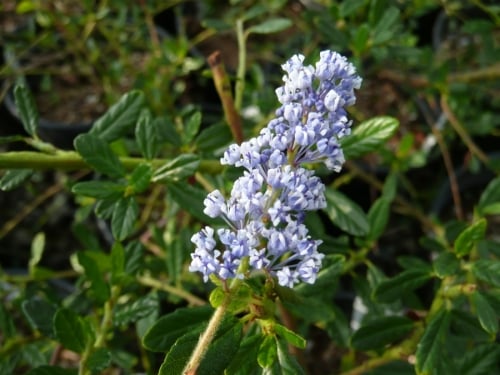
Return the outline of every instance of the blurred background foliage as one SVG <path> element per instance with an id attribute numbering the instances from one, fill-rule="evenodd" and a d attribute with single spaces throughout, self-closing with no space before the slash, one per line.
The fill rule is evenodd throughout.
<path id="1" fill-rule="evenodd" d="M 149 0 L 136 1 L 5 0 L 0 4 L 2 107 L 0 113 L 1 153 L 36 150 L 64 158 L 75 149 L 87 161 L 97 149 L 119 157 L 105 168 L 101 159 L 89 169 L 78 163 L 76 168 L 51 164 L 40 157 L 40 167 L 12 166 L 8 158 L 1 159 L 0 232 L 0 372 L 39 374 L 37 366 L 62 365 L 75 366 L 83 349 L 43 324 L 58 312 L 59 320 L 78 321 L 77 314 L 88 317 L 81 326 L 104 323 L 101 333 L 110 352 L 97 352 L 94 373 L 157 373 L 164 357 L 140 340 L 159 317 L 183 307 L 205 304 L 212 287 L 186 270 L 192 248 L 189 237 L 210 219 L 203 216 L 201 204 L 206 193 L 216 187 L 227 192 L 240 170 L 219 167 L 218 158 L 233 140 L 207 58 L 219 50 L 245 139 L 257 134 L 272 117 L 277 106 L 274 91 L 281 83 L 281 64 L 297 52 L 314 62 L 322 49 L 332 49 L 349 57 L 364 80 L 355 106 L 349 109 L 355 126 L 376 116 L 391 116 L 399 121 L 399 129 L 349 161 L 340 176 L 318 169 L 319 176 L 369 216 L 380 195 L 388 196 L 386 222 L 377 233 L 358 235 L 345 211 L 340 224 L 327 211 L 307 218 L 311 232 L 324 240 L 323 251 L 330 256 L 323 287 L 300 286 L 297 293 L 310 297 L 305 305 L 288 303 L 279 315 L 285 319 L 292 315 L 295 328 L 310 344 L 297 358 L 309 374 L 383 374 L 374 370 L 360 371 L 358 366 L 384 352 L 385 338 L 374 349 L 354 333 L 359 326 L 384 318 L 390 309 L 417 321 L 427 314 L 437 294 L 437 286 L 419 273 L 397 302 L 385 295 L 373 297 L 381 281 L 406 271 L 439 268 L 438 275 L 453 275 L 462 256 L 447 258 L 458 236 L 482 217 L 488 217 L 487 229 L 476 225 L 478 252 L 497 262 L 499 254 L 499 211 L 496 203 L 500 154 L 500 8 L 495 1 L 373 0 L 332 1 L 322 0 L 217 1 Z M 493 338 L 498 315 L 479 324 L 472 317 L 482 305 L 499 307 L 498 288 L 487 288 L 488 302 L 475 296 L 474 309 L 456 312 L 452 350 L 470 345 L 463 337 L 469 334 L 475 342 L 497 344 L 489 353 L 498 353 L 498 338 Z M 13 107 L 15 83 L 24 82 L 31 89 L 40 117 L 37 133 L 26 131 Z M 90 136 L 74 143 L 74 137 L 98 124 L 121 123 L 118 133 L 108 135 L 109 150 Z M 494 373 L 498 368 L 498 355 L 482 356 L 485 372 L 472 369 L 464 374 Z M 398 361 L 391 368 L 393 373 L 414 374 L 413 366 Z M 152 162 L 149 169 L 128 158 L 142 158 Z M 467 363 L 454 359 L 453 371 L 466 368 Z M 410 325 L 407 320 L 395 322 L 404 334 Z M 118 275 L 113 263 L 121 256 L 125 259 Z M 489 281 L 497 287 L 496 267 Z"/>

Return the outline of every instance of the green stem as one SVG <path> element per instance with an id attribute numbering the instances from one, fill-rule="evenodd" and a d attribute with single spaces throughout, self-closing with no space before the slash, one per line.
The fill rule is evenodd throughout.
<path id="1" fill-rule="evenodd" d="M 203 333 L 199 340 L 195 349 L 192 354 L 190 359 L 183 372 L 183 374 L 188 375 L 195 375 L 199 366 L 200 366 L 202 360 L 208 349 L 210 344 L 215 336 L 215 334 L 222 321 L 230 302 L 230 294 L 228 293 L 225 297 L 222 303 L 215 311 L 210 320 L 206 329 Z"/>
<path id="2" fill-rule="evenodd" d="M 241 285 L 242 281 L 239 277 L 232 280 L 232 281 L 221 304 L 216 309 L 209 322 L 207 327 L 201 336 L 190 358 L 182 373 L 184 375 L 196 375 L 198 369 L 221 323 L 231 301 L 233 292 Z M 245 274 L 249 266 L 248 256 L 242 260 L 242 261 L 238 269 L 237 274 Z"/>
<path id="3" fill-rule="evenodd" d="M 89 375 L 93 372 L 88 368 L 87 363 L 88 359 L 93 352 L 98 348 L 104 347 L 106 344 L 107 336 L 112 325 L 113 311 L 114 305 L 120 296 L 121 288 L 115 285 L 111 289 L 111 297 L 105 302 L 103 315 L 100 323 L 98 327 L 96 327 L 96 338 L 93 343 L 89 341 L 81 357 L 78 375 Z"/>
<path id="4" fill-rule="evenodd" d="M 382 356 L 370 359 L 358 366 L 348 371 L 342 373 L 342 375 L 360 375 L 388 363 L 398 360 L 405 360 L 415 352 L 418 343 L 424 331 L 424 327 L 423 324 L 418 324 L 412 335 L 407 339 L 397 346 L 387 350 Z"/>
<path id="5" fill-rule="evenodd" d="M 22 151 L 18 152 L 0 153 L 0 169 L 22 169 L 45 170 L 61 170 L 66 171 L 88 169 L 92 169 L 82 158 L 79 154 L 73 151 L 59 151 L 54 154 L 47 154 L 31 151 Z M 202 160 L 199 167 L 199 171 L 214 174 L 220 173 L 223 169 L 218 160 Z M 120 161 L 127 170 L 132 170 L 140 164 L 149 162 L 146 159 L 134 157 L 119 157 Z M 150 161 L 153 166 L 158 167 L 172 161 L 169 159 L 154 159 Z"/>
<path id="6" fill-rule="evenodd" d="M 108 333 L 109 329 L 112 324 L 113 312 L 113 308 L 115 303 L 118 299 L 122 289 L 118 286 L 113 286 L 111 289 L 111 295 L 109 299 L 105 302 L 104 307 L 104 311 L 100 326 L 98 331 L 94 345 L 94 348 L 99 348 L 104 346 L 106 341 L 106 337 Z"/>
<path id="7" fill-rule="evenodd" d="M 235 88 L 235 107 L 238 112 L 242 110 L 243 95 L 245 87 L 246 61 L 246 36 L 244 30 L 244 23 L 242 19 L 238 19 L 236 22 L 236 31 L 238 46 L 238 65 L 236 81 Z"/>
<path id="8" fill-rule="evenodd" d="M 187 301 L 190 305 L 197 306 L 201 306 L 206 304 L 206 302 L 192 294 L 181 289 L 152 278 L 148 276 L 141 276 L 136 279 L 140 284 L 158 289 L 179 297 Z"/>
<path id="9" fill-rule="evenodd" d="M 71 278 L 79 276 L 78 272 L 71 270 L 58 271 L 53 273 L 43 274 L 37 275 L 35 280 L 35 277 L 31 275 L 10 275 L 6 273 L 2 274 L 0 269 L 0 279 L 4 281 L 4 282 L 18 284 L 23 284 L 34 281 L 41 281 L 58 279 Z"/>

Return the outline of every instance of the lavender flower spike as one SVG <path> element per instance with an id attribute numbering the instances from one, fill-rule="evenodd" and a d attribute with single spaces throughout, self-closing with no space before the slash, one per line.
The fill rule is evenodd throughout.
<path id="1" fill-rule="evenodd" d="M 216 230 L 207 226 L 191 238 L 195 247 L 189 271 L 201 273 L 206 281 L 211 274 L 222 279 L 248 277 L 251 273 L 259 271 L 276 278 L 281 286 L 291 287 L 300 282 L 315 283 L 324 255 L 317 251 L 321 241 L 312 239 L 304 223 L 305 211 L 325 208 L 324 186 L 318 177 L 314 176 L 313 171 L 304 168 L 303 164 L 324 163 L 330 170 L 339 171 L 344 163 L 344 156 L 338 140 L 350 134 L 351 122 L 348 118 L 345 107 L 355 103 L 354 90 L 360 87 L 361 79 L 356 73 L 354 66 L 344 57 L 333 51 L 321 51 L 319 61 L 314 65 L 303 65 L 305 57 L 297 53 L 281 67 L 286 73 L 283 77 L 284 85 L 275 90 L 281 106 L 276 110 L 276 116 L 257 136 L 239 145 L 231 145 L 224 154 L 220 163 L 246 168 L 245 174 L 235 181 L 230 195 L 226 200 L 218 189 L 209 194 L 205 200 L 205 213 L 212 218 L 221 217 L 229 227 Z"/>

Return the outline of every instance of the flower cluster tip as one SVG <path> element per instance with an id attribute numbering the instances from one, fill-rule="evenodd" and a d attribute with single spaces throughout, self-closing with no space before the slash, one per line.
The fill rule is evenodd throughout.
<path id="1" fill-rule="evenodd" d="M 303 164 L 324 163 L 328 169 L 339 172 L 344 162 L 344 156 L 338 140 L 350 134 L 351 122 L 348 118 L 345 107 L 355 103 L 354 90 L 360 87 L 361 79 L 356 73 L 354 66 L 338 53 L 326 50 L 321 52 L 319 60 L 315 65 L 304 65 L 304 56 L 299 54 L 293 56 L 282 67 L 286 73 L 283 77 L 284 84 L 275 91 L 281 105 L 276 111 L 276 115 L 257 136 L 239 145 L 233 144 L 225 152 L 221 160 L 222 164 L 245 168 L 243 175 L 234 182 L 230 196 L 226 199 L 219 190 L 212 191 L 204 201 L 205 207 L 204 213 L 213 218 L 221 217 L 226 223 L 227 227 L 216 229 L 207 226 L 191 237 L 195 247 L 189 271 L 201 273 L 206 282 L 211 274 L 221 279 L 242 278 L 254 271 L 260 271 L 277 278 L 279 285 L 291 287 L 300 282 L 315 283 L 324 255 L 317 250 L 322 241 L 311 239 L 304 224 L 305 212 L 326 207 L 323 182 L 310 170 L 305 168 Z M 244 258 L 248 259 L 248 269 L 241 270 Z"/>

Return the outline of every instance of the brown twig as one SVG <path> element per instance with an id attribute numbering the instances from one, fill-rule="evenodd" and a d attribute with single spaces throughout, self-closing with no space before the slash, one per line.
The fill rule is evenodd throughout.
<path id="1" fill-rule="evenodd" d="M 427 111 L 422 111 L 424 117 L 430 128 L 432 133 L 434 136 L 442 154 L 443 160 L 448 176 L 452 198 L 454 203 L 455 213 L 458 220 L 464 220 L 464 215 L 460 193 L 454 166 L 447 146 L 445 142 L 440 129 L 436 122 Z"/>
<path id="2" fill-rule="evenodd" d="M 413 217 L 420 221 L 423 226 L 427 229 L 431 230 L 435 230 L 436 228 L 435 224 L 417 207 L 413 205 L 400 195 L 396 195 L 394 202 L 400 205 L 401 209 L 400 212 Z M 377 178 L 366 172 L 355 163 L 351 161 L 346 161 L 345 165 L 347 169 L 353 173 L 361 179 L 369 184 L 373 187 L 380 191 L 381 191 L 383 187 L 383 183 L 377 179 Z"/>
<path id="3" fill-rule="evenodd" d="M 488 81 L 500 78 L 500 65 L 498 63 L 487 67 L 470 71 L 452 73 L 447 76 L 446 83 L 470 83 L 482 81 Z M 431 86 L 432 82 L 427 77 L 420 75 L 410 75 L 406 73 L 392 70 L 383 70 L 378 73 L 378 77 L 380 78 L 398 82 L 404 82 L 415 88 L 425 88 Z"/>
<path id="4" fill-rule="evenodd" d="M 235 141 L 239 144 L 243 141 L 243 136 L 241 119 L 236 110 L 231 89 L 231 87 L 228 76 L 225 70 L 221 57 L 220 51 L 216 51 L 206 58 L 211 69 L 215 86 L 222 103 L 223 108 L 226 120 L 230 128 Z"/>
<path id="5" fill-rule="evenodd" d="M 442 109 L 450 123 L 453 128 L 471 152 L 473 154 L 486 165 L 490 164 L 489 163 L 489 159 L 487 155 L 478 147 L 472 139 L 467 131 L 462 125 L 450 107 L 448 103 L 448 97 L 444 94 L 442 94 L 440 103 Z"/>
<path id="6" fill-rule="evenodd" d="M 29 204 L 23 207 L 21 211 L 11 219 L 6 222 L 0 230 L 0 238 L 2 238 L 15 228 L 16 226 L 28 216 L 39 206 L 44 202 L 57 193 L 63 189 L 63 185 L 61 183 L 57 183 L 47 188 L 43 193 L 38 196 Z"/>

